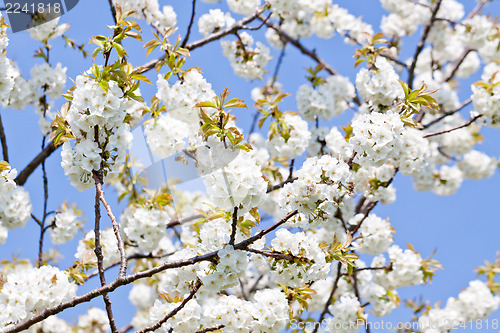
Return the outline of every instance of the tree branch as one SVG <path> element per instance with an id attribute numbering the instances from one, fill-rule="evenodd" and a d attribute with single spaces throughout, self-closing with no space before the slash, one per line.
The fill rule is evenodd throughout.
<path id="1" fill-rule="evenodd" d="M 219 325 L 219 326 L 207 328 L 196 331 L 195 333 L 203 333 L 210 332 L 214 331 L 219 330 L 225 327 L 224 325 Z"/>
<path id="2" fill-rule="evenodd" d="M 238 208 L 237 205 L 234 209 L 232 219 L 231 233 L 229 243 L 229 245 L 234 245 L 236 233 L 237 225 Z"/>
<path id="3" fill-rule="evenodd" d="M 423 124 L 424 129 L 425 129 L 439 122 L 445 118 L 452 115 L 461 110 L 472 102 L 472 99 L 470 98 L 465 101 L 456 109 L 445 113 L 439 117 L 429 122 L 428 124 L 424 125 Z"/>
<path id="4" fill-rule="evenodd" d="M 435 136 L 451 132 L 458 129 L 466 127 L 473 123 L 473 122 L 484 115 L 480 114 L 479 114 L 470 119 L 466 123 L 459 126 L 454 127 L 450 129 L 437 132 L 428 134 L 423 136 L 423 138 L 426 138 Z"/>
<path id="5" fill-rule="evenodd" d="M 172 228 L 188 222 L 199 219 L 199 218 L 203 218 L 204 216 L 200 214 L 196 214 L 196 215 L 189 216 L 184 218 L 174 219 L 169 222 L 166 227 L 167 229 Z"/>
<path id="6" fill-rule="evenodd" d="M 417 45 L 417 48 L 413 57 L 412 62 L 410 66 L 409 71 L 408 85 L 411 90 L 413 87 L 414 74 L 418 58 L 420 54 L 424 47 L 426 40 L 433 25 L 436 20 L 436 16 L 443 0 L 437 0 L 434 7 L 432 11 L 431 17 L 429 22 L 424 29 L 422 36 Z"/>
<path id="7" fill-rule="evenodd" d="M 331 302 L 338 287 L 338 283 L 340 279 L 341 275 L 341 266 L 342 266 L 341 262 L 338 262 L 337 267 L 337 274 L 330 294 L 322 312 L 318 320 L 320 324 L 323 320 L 325 316 L 328 311 L 328 308 L 331 303 Z M 320 325 L 315 325 L 315 327 L 312 333 L 316 333 L 318 330 Z"/>
<path id="8" fill-rule="evenodd" d="M 27 179 L 45 159 L 53 153 L 57 149 L 54 145 L 53 140 L 20 172 L 15 179 L 16 184 L 21 186 L 24 185 Z"/>
<path id="9" fill-rule="evenodd" d="M 4 161 L 9 162 L 8 149 L 6 138 L 2 121 L 1 114 L 0 116 L 0 139 L 2 147 L 3 159 Z"/>
<path id="10" fill-rule="evenodd" d="M 113 0 L 108 0 L 110 7 L 110 8 L 113 18 L 115 25 L 117 25 L 116 10 L 115 6 L 113 2 Z"/>
<path id="11" fill-rule="evenodd" d="M 120 262 L 119 278 L 126 276 L 127 264 L 127 260 L 124 247 L 124 243 L 121 236 L 120 232 L 119 225 L 110 207 L 105 198 L 103 189 L 102 188 L 102 181 L 98 175 L 94 170 L 93 177 L 95 181 L 97 194 L 100 200 L 103 204 L 106 209 L 107 213 L 111 220 L 114 233 L 117 240 L 117 243 L 120 254 L 120 258 L 121 264 Z"/>
<path id="12" fill-rule="evenodd" d="M 195 13 L 196 0 L 192 0 L 192 11 L 190 21 L 188 26 L 186 35 L 180 46 L 183 47 L 185 47 L 190 36 L 191 31 L 192 27 L 194 21 Z"/>
<path id="13" fill-rule="evenodd" d="M 271 28 L 277 32 L 283 40 L 292 44 L 304 54 L 308 56 L 324 68 L 328 72 L 332 75 L 338 75 L 338 72 L 337 72 L 323 60 L 317 55 L 315 51 L 311 51 L 306 48 L 297 40 L 293 38 L 282 30 L 280 27 L 273 23 L 265 20 L 266 19 L 259 15 L 259 19 L 264 22 L 270 28 Z"/>
<path id="14" fill-rule="evenodd" d="M 453 67 L 451 72 L 448 76 L 444 81 L 445 82 L 452 80 L 456 73 L 457 72 L 467 56 L 470 52 L 474 51 L 473 49 L 467 48 L 466 48 L 461 56 L 455 63 L 454 67 Z"/>
<path id="15" fill-rule="evenodd" d="M 95 239 L 95 246 L 94 251 L 97 258 L 97 262 L 100 281 L 102 287 L 106 286 L 105 274 L 104 276 L 103 259 L 102 248 L 100 242 L 100 217 L 101 219 L 100 210 L 100 195 L 97 186 L 98 182 L 96 182 L 95 206 L 95 225 L 94 229 Z M 111 307 L 111 303 L 108 293 L 104 293 L 103 296 L 104 301 L 109 322 L 111 329 L 113 333 L 118 333 L 118 329 L 115 322 Z M 97 125 L 95 128 L 96 136 L 97 138 Z M 100 176 L 102 168 L 99 172 L 99 181 L 101 176 Z"/>
<path id="16" fill-rule="evenodd" d="M 184 299 L 179 306 L 174 309 L 168 314 L 158 322 L 153 325 L 146 328 L 135 333 L 144 333 L 154 331 L 158 329 L 172 317 L 176 315 L 194 296 L 201 286 L 202 285 L 201 280 L 198 280 L 194 288 L 191 292 L 189 296 Z"/>

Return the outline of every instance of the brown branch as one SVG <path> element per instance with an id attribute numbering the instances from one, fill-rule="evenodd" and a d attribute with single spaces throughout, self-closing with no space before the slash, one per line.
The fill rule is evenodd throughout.
<path id="1" fill-rule="evenodd" d="M 352 287 L 353 285 L 354 292 L 360 304 L 364 304 L 361 301 L 361 297 L 359 292 L 357 276 L 357 271 L 353 271 L 352 275 L 350 277 Z M 367 333 L 370 333 L 370 325 L 367 323 L 365 326 L 365 328 Z"/>
<path id="2" fill-rule="evenodd" d="M 194 333 L 203 333 L 210 332 L 214 331 L 219 330 L 225 327 L 224 325 L 218 325 L 220 326 L 206 328 L 204 329 L 199 330 Z"/>
<path id="3" fill-rule="evenodd" d="M 104 192 L 102 188 L 102 182 L 96 171 L 93 171 L 93 176 L 96 186 L 96 191 L 100 200 L 103 204 L 106 209 L 107 213 L 111 220 L 114 233 L 117 240 L 117 245 L 119 250 L 120 256 L 120 264 L 119 277 L 123 277 L 126 275 L 127 265 L 127 259 L 124 247 L 124 243 L 121 236 L 120 232 L 119 225 L 112 211 L 110 206 L 105 199 Z"/>
<path id="4" fill-rule="evenodd" d="M 229 245 L 234 245 L 236 235 L 237 223 L 238 209 L 237 205 L 234 209 L 232 218 L 231 233 L 229 243 Z"/>
<path id="5" fill-rule="evenodd" d="M 285 185 L 289 183 L 291 183 L 298 179 L 298 177 L 293 177 L 295 178 L 287 178 L 286 180 L 279 183 L 275 185 L 269 186 L 266 191 L 266 193 L 269 193 L 276 190 L 281 188 Z"/>
<path id="6" fill-rule="evenodd" d="M 168 269 L 182 267 L 192 265 L 204 261 L 213 261 L 217 256 L 218 250 L 210 253 L 186 259 L 168 262 L 141 272 L 129 275 L 123 278 L 119 278 L 112 282 L 106 285 L 93 290 L 83 295 L 74 298 L 70 300 L 51 307 L 46 308 L 37 314 L 24 321 L 19 323 L 12 327 L 6 329 L 3 333 L 9 333 L 20 332 L 41 321 L 68 308 L 74 307 L 77 305 L 91 300 L 102 295 L 112 292 L 121 286 L 129 284 L 137 280 L 153 276 L 153 275 Z M 235 244 L 234 248 L 238 250 L 244 250 L 250 245 L 267 234 L 273 231 L 299 212 L 296 210 L 286 215 L 283 219 L 268 228 L 245 240 Z"/>
<path id="7" fill-rule="evenodd" d="M 451 132 L 458 129 L 466 127 L 473 123 L 473 122 L 484 115 L 480 114 L 479 114 L 470 119 L 465 123 L 459 126 L 454 127 L 450 129 L 437 132 L 428 134 L 423 136 L 423 138 L 426 138 L 435 136 Z"/>
<path id="8" fill-rule="evenodd" d="M 398 59 L 386 54 L 382 53 L 379 54 L 379 55 L 399 65 L 408 70 L 408 64 Z"/>
<path id="9" fill-rule="evenodd" d="M 430 31 L 435 21 L 437 13 L 441 5 L 442 0 L 437 0 L 434 7 L 432 11 L 431 17 L 429 22 L 424 29 L 422 36 L 417 45 L 417 48 L 413 57 L 409 70 L 408 86 L 411 90 L 413 87 L 413 83 L 416 65 L 419 56 L 424 47 L 426 41 L 428 37 Z"/>
<path id="10" fill-rule="evenodd" d="M 24 185 L 27 179 L 44 160 L 49 156 L 57 149 L 54 145 L 53 140 L 25 167 L 20 173 L 19 173 L 15 179 L 16 185 Z"/>
<path id="11" fill-rule="evenodd" d="M 292 255 L 288 254 L 284 254 L 279 252 L 263 251 L 250 248 L 247 248 L 245 251 L 253 253 L 262 255 L 268 257 L 274 258 L 280 260 L 285 260 L 293 263 L 296 258 Z"/>
<path id="12" fill-rule="evenodd" d="M 388 270 L 392 269 L 392 263 L 389 263 L 391 264 L 381 267 L 371 267 L 357 268 L 352 269 L 357 272 L 365 270 Z"/>
<path id="13" fill-rule="evenodd" d="M 336 71 L 322 59 L 316 54 L 315 50 L 311 51 L 304 47 L 298 40 L 293 38 L 282 30 L 280 27 L 273 23 L 265 20 L 266 19 L 259 15 L 259 19 L 265 23 L 269 28 L 271 28 L 277 32 L 283 40 L 292 44 L 304 54 L 308 56 L 316 62 L 321 66 L 329 73 L 332 75 L 338 75 L 338 72 Z M 358 97 L 352 99 L 358 105 L 362 104 Z"/>
<path id="14" fill-rule="evenodd" d="M 283 40 L 292 44 L 304 54 L 310 57 L 320 65 L 328 72 L 332 75 L 339 75 L 336 71 L 317 55 L 315 51 L 311 51 L 306 48 L 297 40 L 293 38 L 282 30 L 279 26 L 271 22 L 267 21 L 259 15 L 259 19 L 264 22 L 270 28 L 271 28 L 277 32 Z"/>
<path id="15" fill-rule="evenodd" d="M 39 250 L 38 254 L 37 267 L 41 267 L 43 263 L 43 250 L 44 236 L 46 231 L 45 224 L 47 216 L 48 192 L 48 182 L 45 164 L 45 161 L 42 161 L 42 167 L 43 189 L 44 194 L 43 209 L 43 214 L 40 226 Z M 44 135 L 42 142 L 42 150 L 44 150 L 46 137 Z M 43 108 L 46 109 L 46 103 Z"/>
<path id="16" fill-rule="evenodd" d="M 455 63 L 450 74 L 449 74 L 443 82 L 447 82 L 451 80 L 455 75 L 458 70 L 463 63 L 468 54 L 475 50 L 468 48 L 466 48 L 460 57 Z"/>
<path id="17" fill-rule="evenodd" d="M 174 309 L 158 322 L 153 325 L 146 328 L 142 330 L 135 332 L 138 333 L 144 333 L 154 331 L 158 329 L 171 318 L 177 314 L 180 310 L 184 308 L 187 303 L 192 299 L 201 286 L 202 285 L 201 280 L 198 280 L 196 284 L 188 297 L 185 298 L 181 303 L 181 304 Z"/>
<path id="18" fill-rule="evenodd" d="M 172 228 L 179 225 L 201 218 L 205 217 L 204 216 L 200 214 L 196 214 L 196 215 L 189 216 L 184 218 L 174 219 L 169 222 L 166 227 L 167 229 Z"/>
<path id="19" fill-rule="evenodd" d="M 475 8 L 469 13 L 465 19 L 469 19 L 473 17 L 479 13 L 486 4 L 488 2 L 493 0 L 480 0 L 477 4 Z"/>
<path id="20" fill-rule="evenodd" d="M 367 200 L 363 195 L 358 203 L 356 207 L 356 212 L 363 214 L 364 214 L 363 218 L 358 223 L 358 224 L 350 228 L 349 232 L 350 231 L 353 236 L 359 229 L 364 221 L 368 216 L 373 209 L 375 208 L 379 201 L 367 201 Z M 393 177 L 389 180 L 385 186 L 386 187 L 388 187 L 393 181 L 395 177 L 395 176 L 399 170 L 400 169 L 396 168 Z"/>
<path id="21" fill-rule="evenodd" d="M 472 99 L 470 97 L 469 99 L 465 101 L 456 109 L 445 113 L 439 117 L 429 122 L 428 124 L 424 125 L 423 124 L 424 129 L 425 129 L 439 122 L 443 119 L 454 114 L 458 112 L 468 105 L 472 102 Z"/>
<path id="22" fill-rule="evenodd" d="M 103 260 L 102 247 L 100 243 L 100 217 L 101 219 L 100 210 L 100 195 L 98 189 L 98 184 L 102 176 L 102 167 L 99 173 L 99 178 L 96 183 L 95 206 L 95 225 L 94 230 L 95 242 L 95 246 L 94 250 L 97 260 L 100 282 L 102 287 L 106 286 L 105 274 L 104 276 Z M 118 329 L 115 322 L 111 307 L 111 303 L 108 293 L 104 293 L 103 297 L 110 326 L 113 333 L 118 333 Z M 96 138 L 96 142 L 97 140 L 98 134 L 97 125 L 95 128 Z"/>
<path id="23" fill-rule="evenodd" d="M 129 324 L 125 326 L 121 329 L 120 329 L 119 333 L 126 333 L 131 330 L 133 329 L 133 328 L 132 324 Z"/>
<path id="24" fill-rule="evenodd" d="M 341 262 L 338 262 L 337 267 L 337 274 L 330 294 L 322 312 L 318 320 L 320 324 L 323 320 L 325 316 L 328 311 L 328 308 L 331 303 L 335 293 L 338 287 L 338 283 L 340 279 L 341 275 L 341 269 L 342 265 Z M 315 325 L 315 327 L 312 333 L 316 333 L 318 330 L 320 325 Z"/>
<path id="25" fill-rule="evenodd" d="M 136 253 L 131 255 L 126 258 L 127 262 L 131 260 L 142 259 L 159 259 L 167 257 L 175 253 L 175 251 L 173 252 L 167 253 L 163 255 L 157 255 L 155 256 L 151 254 L 147 254 L 147 255 L 140 253 Z M 108 270 L 121 264 L 121 261 L 117 261 L 104 268 L 104 271 Z M 91 273 L 87 276 L 87 280 L 93 277 L 98 275 L 100 273 L 97 271 L 93 271 L 95 272 Z M 73 268 L 76 267 L 75 263 L 74 265 L 73 265 L 69 268 Z"/>
<path id="26" fill-rule="evenodd" d="M 196 0 L 192 0 L 192 11 L 190 21 L 188 26 L 186 35 L 180 46 L 184 48 L 185 47 L 190 36 L 191 30 L 193 25 L 195 14 L 195 12 Z"/>
<path id="27" fill-rule="evenodd" d="M 4 161 L 9 162 L 8 149 L 5 133 L 2 121 L 1 114 L 0 116 L 0 139 L 2 147 L 3 159 Z"/>
<path id="28" fill-rule="evenodd" d="M 233 34 L 244 27 L 247 24 L 253 21 L 269 6 L 265 4 L 258 8 L 255 13 L 244 18 L 238 21 L 232 26 L 212 34 L 206 37 L 194 42 L 185 45 L 185 48 L 191 51 L 195 49 L 205 45 L 209 43 L 220 39 L 230 34 Z M 138 67 L 141 69 L 136 71 L 136 73 L 143 73 L 150 70 L 155 67 L 158 62 L 165 60 L 165 55 L 158 58 L 150 61 L 142 66 Z"/>
<path id="29" fill-rule="evenodd" d="M 110 8 L 113 18 L 115 25 L 117 25 L 117 19 L 115 4 L 114 6 L 113 0 L 108 0 L 110 7 Z"/>

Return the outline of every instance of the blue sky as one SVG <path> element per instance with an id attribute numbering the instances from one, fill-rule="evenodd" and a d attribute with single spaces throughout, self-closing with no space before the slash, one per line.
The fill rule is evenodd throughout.
<path id="1" fill-rule="evenodd" d="M 374 212 L 383 218 L 388 217 L 396 230 L 395 243 L 404 246 L 408 241 L 425 257 L 437 249 L 435 257 L 443 264 L 444 270 L 437 273 L 432 284 L 421 287 L 402 288 L 399 293 L 403 297 L 416 297 L 420 295 L 433 302 L 440 300 L 444 303 L 448 297 L 455 296 L 475 278 L 474 268 L 483 264 L 484 259 L 493 260 L 500 247 L 500 211 L 497 207 L 499 195 L 500 176 L 498 172 L 490 179 L 479 181 L 465 181 L 456 195 L 449 197 L 441 197 L 431 193 L 420 193 L 413 190 L 411 179 L 400 175 L 396 177 L 394 184 L 397 189 L 397 201 L 390 206 L 378 205 Z M 10 149 L 11 164 L 20 171 L 40 151 L 41 137 L 38 127 L 38 116 L 30 108 L 22 111 L 2 109 L 1 113 Z M 219 43 L 215 42 L 193 52 L 187 66 L 199 66 L 217 94 L 229 85 L 232 96 L 242 98 L 251 106 L 250 92 L 253 87 L 261 85 L 258 81 L 251 82 L 234 76 L 228 61 L 222 54 Z M 105 26 L 113 23 L 107 1 L 88 0 L 82 1 L 71 11 L 61 18 L 61 23 L 69 22 L 72 26 L 66 34 L 78 43 L 87 43 L 94 34 L 112 34 Z M 56 210 L 64 200 L 77 203 L 79 208 L 85 212 L 85 230 L 93 229 L 93 191 L 79 192 L 70 185 L 60 166 L 60 154 L 58 150 L 47 161 L 49 184 L 49 210 Z M 326 42 L 315 37 L 303 41 L 307 48 L 313 49 L 334 68 L 354 81 L 356 72 L 353 68 L 353 47 L 344 45 L 339 35 Z M 33 221 L 29 221 L 24 229 L 10 231 L 8 240 L 0 249 L 0 258 L 7 258 L 13 253 L 35 260 L 39 228 Z M 295 94 L 298 86 L 304 83 L 305 68 L 316 65 L 289 45 L 286 53 L 279 79 L 287 93 Z M 40 44 L 30 38 L 25 31 L 9 35 L 10 43 L 7 49 L 7 56 L 17 62 L 26 78 L 31 67 L 43 60 L 31 57 Z M 83 59 L 79 53 L 64 46 L 62 39 L 51 42 L 53 46 L 50 57 L 52 65 L 60 62 L 67 67 L 67 75 L 72 78 L 91 67 L 91 58 Z M 338 4 L 349 9 L 354 15 L 360 15 L 377 30 L 381 16 L 384 12 L 376 0 L 339 0 Z M 39 168 L 28 180 L 26 187 L 30 193 L 35 215 L 41 215 L 43 200 L 41 172 Z M 133 314 L 133 306 L 122 306 L 127 297 L 127 288 L 121 288 L 112 297 L 119 327 L 127 324 Z M 184 0 L 160 1 L 161 4 L 172 4 L 177 11 L 180 33 L 185 33 L 191 9 L 191 1 Z M 499 132 L 489 129 L 482 129 L 486 141 L 475 148 L 500 158 Z M 140 42 L 132 39 L 125 44 L 133 65 L 139 66 L 148 60 Z M 57 248 L 67 256 L 60 261 L 62 269 L 70 265 L 76 248 L 75 241 Z M 248 110 L 235 112 L 243 129 L 248 130 L 255 107 Z M 479 73 L 460 86 L 460 101 L 466 100 L 470 91 L 470 84 L 479 78 Z M 404 42 L 402 59 L 414 53 L 416 38 L 410 38 Z M 348 111 L 343 115 L 328 123 L 343 127 L 350 119 L 353 111 Z M 216 6 L 197 1 L 196 23 L 199 16 Z M 396 310 L 389 318 L 393 320 L 409 320 L 410 316 L 406 310 Z M 69 320 L 75 314 L 84 312 L 87 305 L 81 305 L 61 316 Z M 106 188 L 115 215 L 119 215 L 120 207 L 112 197 L 113 188 Z M 272 75 L 279 51 L 273 50 L 274 58 L 267 67 L 269 73 L 264 81 Z M 292 95 L 284 103 L 284 108 L 296 111 L 295 99 Z M 147 101 L 154 90 L 144 83 L 140 88 Z M 500 3 L 494 0 L 487 11 L 491 13 L 500 13 Z M 143 22 L 144 41 L 151 39 L 150 29 Z M 78 291 L 81 293 L 96 286 L 97 278 Z M 461 1 L 468 11 L 476 4 L 475 0 Z M 102 298 L 92 301 L 93 305 L 103 308 Z M 190 40 L 200 39 L 196 26 Z M 151 72 L 147 74 L 154 83 L 156 74 Z M 55 103 L 58 109 L 64 102 L 61 98 Z M 86 51 L 93 51 L 93 45 L 86 45 Z M 50 237 L 46 238 L 46 248 L 50 247 Z M 104 226 L 108 226 L 110 221 L 103 217 Z M 464 110 L 465 116 L 470 111 L 470 107 Z M 72 85 L 69 79 L 65 89 Z M 160 55 L 154 52 L 151 57 Z M 262 38 L 263 33 L 256 33 Z"/>

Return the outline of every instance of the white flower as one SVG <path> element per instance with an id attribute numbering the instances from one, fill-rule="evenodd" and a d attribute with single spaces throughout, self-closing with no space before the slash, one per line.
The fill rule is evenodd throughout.
<path id="1" fill-rule="evenodd" d="M 352 123 L 353 132 L 348 142 L 351 144 L 356 155 L 354 161 L 362 165 L 373 166 L 380 166 L 384 164 L 391 158 L 398 156 L 403 146 L 403 136 L 404 127 L 398 113 L 389 112 L 384 114 L 373 112 L 372 113 L 362 114 L 355 117 Z"/>
<path id="2" fill-rule="evenodd" d="M 246 153 L 241 151 L 236 158 L 220 170 L 215 171 L 206 176 L 204 183 L 207 189 L 207 193 L 209 197 L 218 207 L 228 211 L 232 211 L 234 207 L 239 207 L 239 213 L 242 214 L 249 211 L 253 207 L 258 206 L 266 197 L 267 184 L 262 177 L 262 173 L 259 167 L 253 158 Z"/>
<path id="3" fill-rule="evenodd" d="M 267 143 L 270 154 L 274 157 L 287 157 L 291 159 L 301 155 L 307 148 L 311 135 L 308 129 L 307 122 L 303 120 L 300 116 L 292 113 L 285 113 L 284 117 L 284 121 L 290 129 L 288 141 L 280 135 L 275 133 L 271 139 L 271 133 L 269 134 Z"/>
<path id="4" fill-rule="evenodd" d="M 373 105 L 377 106 L 378 105 L 391 106 L 399 98 L 404 97 L 404 92 L 399 82 L 399 77 L 390 63 L 384 57 L 377 57 L 375 64 L 376 69 L 369 70 L 363 67 L 358 73 L 356 77 L 356 87 L 360 96 L 368 101 Z"/>
<path id="5" fill-rule="evenodd" d="M 393 241 L 392 228 L 387 219 L 383 220 L 379 217 L 373 214 L 369 214 L 363 222 L 360 228 L 360 233 L 362 237 L 359 243 L 359 252 L 362 253 L 379 254 L 387 250 Z M 362 214 L 357 214 L 362 216 Z"/>

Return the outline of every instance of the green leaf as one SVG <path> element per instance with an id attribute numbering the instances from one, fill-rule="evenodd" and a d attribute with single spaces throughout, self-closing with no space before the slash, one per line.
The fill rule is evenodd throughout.
<path id="1" fill-rule="evenodd" d="M 134 74 L 130 77 L 133 79 L 135 79 L 146 82 L 152 85 L 151 81 L 150 83 L 149 77 L 148 79 L 145 75 L 139 74 Z"/>
<path id="2" fill-rule="evenodd" d="M 196 104 L 194 107 L 201 107 L 199 108 L 206 107 L 217 108 L 217 107 L 214 103 L 209 101 L 204 101 L 206 102 L 201 102 Z"/>
<path id="3" fill-rule="evenodd" d="M 244 102 L 244 101 L 238 98 L 233 98 L 226 102 L 223 107 L 225 108 L 238 107 L 242 107 L 248 109 L 248 108 Z"/>
<path id="4" fill-rule="evenodd" d="M 121 60 L 124 56 L 128 55 L 127 54 L 125 50 L 121 44 L 114 42 L 113 45 L 117 53 Z"/>

